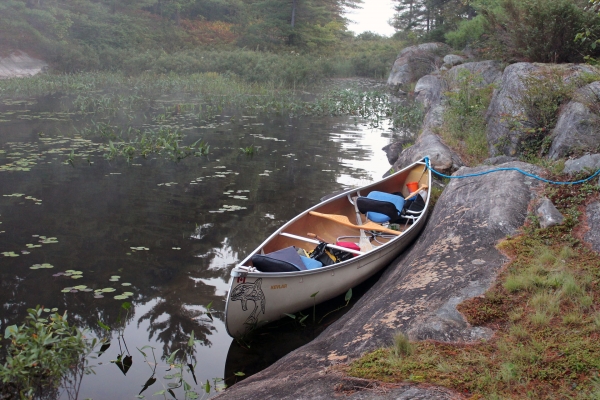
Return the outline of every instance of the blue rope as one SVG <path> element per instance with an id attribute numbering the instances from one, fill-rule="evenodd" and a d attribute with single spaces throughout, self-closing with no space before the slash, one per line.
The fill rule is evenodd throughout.
<path id="1" fill-rule="evenodd" d="M 431 167 L 429 157 L 424 158 L 426 165 L 427 169 L 440 176 L 446 178 L 453 179 L 457 179 L 481 176 L 495 172 L 504 171 L 516 171 L 526 176 L 551 184 L 562 185 L 572 185 L 584 183 L 592 179 L 600 174 L 600 169 L 592 175 L 585 179 L 580 180 L 571 182 L 561 182 L 548 180 L 515 167 L 498 168 L 490 170 L 477 173 L 457 176 L 452 176 L 446 175 L 437 171 Z"/>

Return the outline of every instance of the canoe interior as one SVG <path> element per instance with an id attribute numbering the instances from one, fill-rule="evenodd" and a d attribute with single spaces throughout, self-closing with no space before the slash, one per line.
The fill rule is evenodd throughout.
<path id="1" fill-rule="evenodd" d="M 281 232 L 292 234 L 304 238 L 309 238 L 309 233 L 316 234 L 321 239 L 329 243 L 335 243 L 338 239 L 349 242 L 359 243 L 360 231 L 323 218 L 311 215 L 306 212 L 284 226 Z M 372 191 L 380 191 L 390 193 L 401 192 L 404 197 L 410 194 L 406 184 L 408 182 L 418 182 L 419 186 L 429 184 L 429 171 L 425 171 L 425 165 L 417 164 L 411 169 L 398 174 L 388 179 L 379 182 L 360 190 L 360 196 L 366 196 Z M 267 254 L 291 246 L 302 248 L 308 252 L 314 250 L 315 244 L 309 242 L 280 235 L 276 235 L 245 259 L 242 265 L 251 266 L 250 256 L 261 253 Z M 350 203 L 345 193 L 315 207 L 311 210 L 326 214 L 345 215 L 352 224 L 357 222 L 354 206 Z M 350 192 L 351 197 L 358 196 L 357 191 Z M 365 216 L 361 214 L 361 221 L 366 222 Z M 388 239 L 379 239 L 384 244 Z M 378 244 L 373 242 L 374 247 Z M 401 224 L 401 229 L 405 227 Z"/>

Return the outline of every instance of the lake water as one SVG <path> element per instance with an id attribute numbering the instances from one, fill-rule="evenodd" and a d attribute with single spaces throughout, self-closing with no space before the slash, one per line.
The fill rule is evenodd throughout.
<path id="1" fill-rule="evenodd" d="M 60 111 L 52 102 L 30 100 L 21 102 L 5 102 L 0 107 L 0 273 L 1 332 L 9 325 L 22 323 L 28 307 L 42 306 L 68 312 L 69 320 L 92 330 L 92 335 L 112 338 L 112 346 L 94 362 L 96 375 L 84 376 L 78 398 L 111 399 L 135 398 L 153 372 L 154 362 L 150 349 L 146 347 L 147 362 L 138 350 L 147 345 L 155 347 L 158 380 L 143 393 L 148 397 L 168 386 L 166 357 L 177 349 L 184 348 L 192 331 L 198 341 L 190 360 L 196 362 L 197 392 L 206 381 L 225 377 L 225 366 L 232 339 L 227 335 L 222 319 L 231 268 L 281 224 L 333 192 L 370 182 L 382 176 L 390 167 L 381 148 L 390 142 L 391 132 L 387 127 L 373 128 L 355 118 L 289 118 L 285 116 L 220 116 L 214 123 L 200 127 L 193 120 L 183 123 L 187 143 L 202 138 L 211 146 L 208 157 L 188 157 L 176 163 L 157 154 L 144 158 L 105 160 L 100 138 L 81 138 L 75 129 L 91 122 Z M 132 356 L 133 364 L 126 377 L 113 362 L 120 354 Z M 252 144 L 257 150 L 251 158 L 239 150 Z M 113 328 L 110 334 L 103 332 L 97 320 Z M 120 306 L 125 300 L 133 305 L 127 314 Z M 117 340 L 119 330 L 124 340 Z"/>

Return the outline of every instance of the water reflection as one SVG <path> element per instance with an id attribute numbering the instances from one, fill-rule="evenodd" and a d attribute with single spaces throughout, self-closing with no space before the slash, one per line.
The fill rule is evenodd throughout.
<path id="1" fill-rule="evenodd" d="M 74 128 L 85 121 L 70 122 L 70 116 L 61 113 L 55 121 L 56 104 L 39 101 L 34 104 L 11 104 L 12 117 L 4 115 L 0 125 L 0 252 L 13 252 L 17 257 L 0 256 L 1 332 L 9 325 L 21 322 L 28 308 L 37 304 L 68 311 L 72 321 L 100 336 L 104 334 L 97 321 L 121 330 L 130 349 L 152 345 L 163 360 L 179 348 L 180 356 L 196 357 L 198 382 L 221 376 L 231 341 L 223 326 L 224 303 L 231 267 L 281 224 L 318 201 L 323 195 L 372 180 L 383 174 L 389 166 L 381 148 L 389 142 L 382 129 L 370 129 L 343 118 L 245 117 L 238 112 L 235 120 L 223 117 L 208 127 L 198 128 L 197 120 L 182 119 L 189 143 L 202 138 L 212 146 L 208 158 L 187 158 L 177 163 L 155 156 L 145 159 L 105 161 L 100 138 L 79 138 Z M 111 362 L 120 354 L 116 345 L 100 357 L 96 376 L 84 378 L 80 397 L 118 398 L 135 396 L 150 374 L 136 350 L 132 350 L 133 364 L 125 379 Z M 129 290 L 133 306 L 124 321 L 118 296 Z M 251 159 L 238 151 L 252 143 L 259 150 Z M 198 341 L 194 355 L 186 345 L 192 331 Z M 81 271 L 81 279 L 55 274 L 69 270 Z M 58 243 L 40 243 L 39 236 L 56 237 Z M 29 269 L 33 264 L 51 263 L 52 269 Z M 66 287 L 85 286 L 86 290 L 62 293 Z M 73 167 L 66 161 L 72 150 L 77 156 Z M 26 115 L 44 114 L 42 119 L 23 119 Z M 132 387 L 131 381 L 139 382 L 140 388 Z"/>

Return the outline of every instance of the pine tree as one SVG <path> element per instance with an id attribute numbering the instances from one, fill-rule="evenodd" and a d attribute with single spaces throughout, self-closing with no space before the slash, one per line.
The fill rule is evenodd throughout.
<path id="1" fill-rule="evenodd" d="M 398 2 L 395 7 L 396 14 L 393 19 L 393 27 L 397 30 L 407 31 L 416 30 L 420 27 L 422 20 L 424 7 L 423 0 L 397 0 Z"/>
<path id="2" fill-rule="evenodd" d="M 296 46 L 322 46 L 335 41 L 337 34 L 345 30 L 348 22 L 344 15 L 346 7 L 356 8 L 363 0 L 248 0 L 249 16 L 246 27 L 247 41 L 255 42 L 258 47 L 261 41 L 265 44 L 286 44 Z"/>

